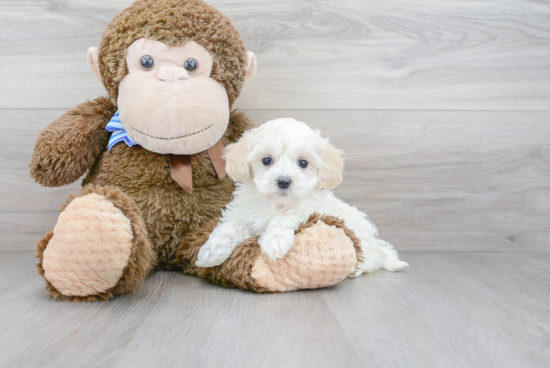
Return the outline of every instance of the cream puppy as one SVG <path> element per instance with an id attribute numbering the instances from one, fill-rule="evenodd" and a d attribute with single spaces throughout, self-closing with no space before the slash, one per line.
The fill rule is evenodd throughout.
<path id="1" fill-rule="evenodd" d="M 289 118 L 270 121 L 245 133 L 239 141 L 226 147 L 226 170 L 229 176 L 238 183 L 235 190 L 233 199 L 227 206 L 218 224 L 200 250 L 196 264 L 201 267 L 211 267 L 222 264 L 240 243 L 252 236 L 258 236 L 261 249 L 272 260 L 284 257 L 293 245 L 295 230 L 315 212 L 341 218 L 360 240 L 365 261 L 357 267 L 356 276 L 382 268 L 389 271 L 398 271 L 408 264 L 399 260 L 397 253 L 390 244 L 378 238 L 375 226 L 368 221 L 364 213 L 336 198 L 330 189 L 336 187 L 342 180 L 343 160 L 341 151 L 334 148 L 328 140 L 302 122 Z"/>

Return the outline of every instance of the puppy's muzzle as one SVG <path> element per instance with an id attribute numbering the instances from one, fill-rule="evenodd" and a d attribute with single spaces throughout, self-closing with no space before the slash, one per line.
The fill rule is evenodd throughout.
<path id="1" fill-rule="evenodd" d="M 277 180 L 277 186 L 281 189 L 287 189 L 290 187 L 291 183 L 291 179 L 288 177 L 279 177 Z"/>

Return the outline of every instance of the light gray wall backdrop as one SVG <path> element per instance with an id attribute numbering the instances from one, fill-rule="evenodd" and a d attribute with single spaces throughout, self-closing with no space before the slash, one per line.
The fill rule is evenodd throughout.
<path id="1" fill-rule="evenodd" d="M 241 32 L 249 49 L 258 55 L 258 73 L 252 85 L 244 91 L 237 105 L 260 124 L 274 117 L 295 117 L 319 129 L 347 153 L 345 182 L 335 190 L 338 196 L 368 212 L 382 236 L 402 251 L 494 251 L 548 248 L 550 233 L 550 1 L 444 1 L 286 0 L 280 1 L 218 0 L 211 2 L 229 15 Z M 77 192 L 79 183 L 63 188 L 43 188 L 31 181 L 27 169 L 35 138 L 47 124 L 78 103 L 105 93 L 86 66 L 86 50 L 97 44 L 108 21 L 132 0 L 0 0 L 0 249 L 31 249 L 43 233 L 55 225 L 58 209 L 70 191 Z"/>

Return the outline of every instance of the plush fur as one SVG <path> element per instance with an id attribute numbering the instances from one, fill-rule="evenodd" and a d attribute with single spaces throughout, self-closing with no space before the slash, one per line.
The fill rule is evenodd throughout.
<path id="1" fill-rule="evenodd" d="M 107 290 L 90 295 L 65 295 L 55 288 L 45 275 L 43 263 L 45 251 L 54 234 L 51 230 L 38 242 L 36 256 L 39 260 L 37 267 L 39 274 L 43 276 L 46 282 L 46 287 L 52 298 L 76 302 L 105 301 L 118 294 L 127 294 L 133 292 L 145 279 L 156 263 L 156 256 L 148 239 L 143 219 L 140 211 L 136 206 L 133 200 L 116 188 L 108 187 L 96 187 L 91 185 L 83 188 L 78 196 L 70 195 L 66 203 L 62 205 L 60 212 L 64 212 L 74 199 L 88 196 L 92 194 L 97 195 L 108 201 L 121 212 L 130 222 L 133 237 L 131 252 L 126 261 L 127 263 L 122 275 L 116 284 Z M 76 259 L 72 262 L 87 263 L 87 256 L 80 260 Z"/>
<path id="2" fill-rule="evenodd" d="M 77 180 L 95 165 L 97 160 L 106 148 L 110 135 L 105 129 L 106 125 L 118 109 L 104 96 L 91 101 L 87 101 L 62 115 L 59 119 L 51 123 L 41 132 L 36 140 L 30 165 L 30 175 L 40 184 L 47 187 L 55 187 L 67 185 Z"/>
<path id="3" fill-rule="evenodd" d="M 176 269 L 227 286 L 269 292 L 269 280 L 273 278 L 273 272 L 258 272 L 259 253 L 255 238 L 247 240 L 222 267 L 211 269 L 200 269 L 195 264 L 197 254 L 233 193 L 234 183 L 229 177 L 219 180 L 210 157 L 206 151 L 192 155 L 193 194 L 187 193 L 171 177 L 170 160 L 168 155 L 151 152 L 139 146 L 129 147 L 123 143 L 116 144 L 108 153 L 107 145 L 110 134 L 104 128 L 117 110 L 118 85 L 128 72 L 125 56 L 128 46 L 138 39 L 145 38 L 163 42 L 171 47 L 194 41 L 206 48 L 214 56 L 211 76 L 225 88 L 231 107 L 239 95 L 245 81 L 250 79 L 252 74 L 247 74 L 248 58 L 241 37 L 228 18 L 215 8 L 200 0 L 138 0 L 112 20 L 104 32 L 98 54 L 91 52 L 88 61 L 99 66 L 99 75 L 109 95 L 84 103 L 69 111 L 45 128 L 36 141 L 30 168 L 31 176 L 40 184 L 51 187 L 69 184 L 87 173 L 80 196 L 94 194 L 109 202 L 127 218 L 120 223 L 130 223 L 133 236 L 130 254 L 117 254 L 114 258 L 127 264 L 119 281 L 111 288 L 93 295 L 64 295 L 60 289 L 75 287 L 67 283 L 58 289 L 49 281 L 44 268 L 44 257 L 49 243 L 55 236 L 55 232 L 49 232 L 37 243 L 38 271 L 46 278 L 47 289 L 52 297 L 75 301 L 104 301 L 116 295 L 132 292 L 138 287 L 153 268 Z M 237 141 L 246 131 L 254 127 L 253 122 L 241 111 L 232 111 L 222 142 L 226 146 Z M 311 247 L 298 253 L 299 263 L 293 267 L 280 268 L 280 272 L 291 274 L 321 248 L 315 246 L 315 231 L 303 237 Z M 350 232 L 335 232 L 331 243 L 349 250 L 352 245 L 345 238 L 351 238 Z M 90 252 L 103 248 L 98 242 L 101 236 L 87 236 Z M 87 263 L 82 243 L 72 244 L 81 251 L 78 262 Z M 76 219 L 88 216 L 87 211 L 70 211 Z M 357 253 L 356 257 L 347 257 L 348 263 L 343 269 L 355 266 Z M 317 270 L 310 277 L 321 279 L 326 270 Z M 76 269 L 75 281 L 87 276 Z M 109 254 L 100 251 L 104 256 L 103 261 L 110 262 Z M 67 262 L 66 258 L 54 257 L 57 262 Z M 321 224 L 311 223 L 310 227 L 314 228 Z M 257 279 L 251 276 L 255 268 Z M 316 287 L 314 281 L 306 287 Z M 64 249 L 70 248 L 71 244 L 67 243 Z M 288 291 L 297 287 L 289 285 Z M 318 282 L 318 287 L 327 285 Z"/>
<path id="4" fill-rule="evenodd" d="M 390 271 L 396 271 L 406 266 L 406 262 L 398 261 L 397 253 L 390 244 L 378 238 L 376 228 L 367 219 L 364 213 L 336 198 L 330 190 L 341 182 L 343 166 L 342 152 L 334 148 L 324 137 L 301 122 L 289 118 L 273 120 L 246 132 L 239 142 L 227 147 L 227 171 L 230 176 L 243 183 L 236 187 L 233 201 L 229 203 L 217 227 L 213 230 L 198 256 L 197 265 L 203 267 L 216 266 L 225 261 L 242 241 L 252 236 L 259 236 L 259 245 L 268 258 L 273 260 L 285 257 L 294 244 L 295 232 L 304 221 L 314 212 L 341 218 L 360 240 L 362 259 L 354 276 L 381 268 Z M 330 236 L 319 233 L 319 242 Z"/>
<path id="5" fill-rule="evenodd" d="M 71 203 L 60 215 L 57 224 L 54 229 L 54 235 L 44 253 L 43 264 L 46 278 L 63 294 L 69 296 L 86 296 L 104 292 L 117 284 L 127 266 L 132 247 L 133 234 L 130 221 L 125 215 L 108 200 L 95 193 L 74 199 Z M 81 261 L 86 258 L 86 262 Z"/>
<path id="6" fill-rule="evenodd" d="M 212 77 L 223 85 L 227 92 L 231 107 L 238 97 L 243 87 L 248 63 L 245 46 L 238 31 L 227 17 L 219 10 L 201 0 L 140 0 L 120 13 L 110 22 L 105 31 L 99 47 L 99 65 L 104 84 L 112 101 L 116 104 L 119 83 L 128 73 L 126 62 L 126 50 L 132 43 L 141 38 L 146 38 L 162 42 L 169 46 L 180 46 L 190 41 L 194 41 L 206 48 L 214 57 Z"/>
<path id="7" fill-rule="evenodd" d="M 302 289 L 326 287 L 337 283 L 348 277 L 354 272 L 359 260 L 362 260 L 360 242 L 353 232 L 344 225 L 343 221 L 331 216 L 312 214 L 305 223 L 300 224 L 296 232 L 295 245 L 286 257 L 281 260 L 271 261 L 262 253 L 257 237 L 251 237 L 239 245 L 233 252 L 230 258 L 219 266 L 207 268 L 197 267 L 196 262 L 200 250 L 217 224 L 218 220 L 212 221 L 186 237 L 183 245 L 178 251 L 177 262 L 185 273 L 200 277 L 210 282 L 230 288 L 236 287 L 264 293 L 281 292 Z"/>
<path id="8" fill-rule="evenodd" d="M 331 286 L 349 277 L 355 270 L 357 264 L 358 254 L 353 242 L 343 229 L 341 224 L 329 224 L 336 222 L 334 218 L 313 214 L 305 225 L 299 226 L 295 236 L 295 241 L 292 248 L 281 260 L 275 261 L 270 260 L 265 253 L 261 252 L 251 272 L 251 278 L 257 281 L 262 286 L 272 291 L 282 292 Z M 302 255 L 308 254 L 307 258 Z M 256 249 L 260 248 L 258 243 Z"/>
<path id="9" fill-rule="evenodd" d="M 217 177 L 215 170 L 207 152 L 192 155 L 194 194 L 187 193 L 171 178 L 169 156 L 157 154 L 138 146 L 129 147 L 124 144 L 118 144 L 109 152 L 104 152 L 83 183 L 116 187 L 131 197 L 142 213 L 151 242 L 158 255 L 159 267 L 172 268 L 175 252 L 187 234 L 197 229 L 205 222 L 219 217 L 222 209 L 230 199 L 234 188 L 234 182 L 228 177 L 221 181 Z M 237 140 L 242 133 L 253 126 L 252 122 L 243 112 L 232 112 L 231 121 L 222 141 L 226 145 Z"/>

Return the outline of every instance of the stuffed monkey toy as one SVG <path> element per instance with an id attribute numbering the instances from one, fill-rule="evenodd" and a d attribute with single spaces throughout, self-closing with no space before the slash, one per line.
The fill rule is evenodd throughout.
<path id="1" fill-rule="evenodd" d="M 282 259 L 271 261 L 262 252 L 255 238 L 249 239 L 239 246 L 224 264 L 213 268 L 198 268 L 195 264 L 199 249 L 206 241 L 225 205 L 230 201 L 235 184 L 226 176 L 223 147 L 235 141 L 254 124 L 245 114 L 231 109 L 243 87 L 253 79 L 256 69 L 256 57 L 247 51 L 239 33 L 228 18 L 217 9 L 201 0 L 139 0 L 115 17 L 105 29 L 99 48 L 89 49 L 87 60 L 93 72 L 106 88 L 107 96 L 82 103 L 47 126 L 37 139 L 30 166 L 31 176 L 41 185 L 51 187 L 68 185 L 86 174 L 79 194 L 70 196 L 61 209 L 57 224 L 37 244 L 38 271 L 45 278 L 50 297 L 76 301 L 103 301 L 119 294 L 132 293 L 154 269 L 174 269 L 228 287 L 236 287 L 261 292 L 277 292 L 329 286 L 344 280 L 354 272 L 360 254 L 357 239 L 337 218 L 313 215 L 298 229 L 292 250 Z"/>

